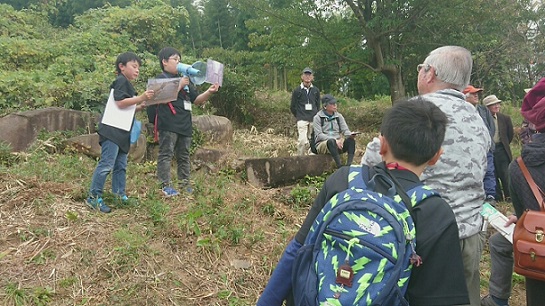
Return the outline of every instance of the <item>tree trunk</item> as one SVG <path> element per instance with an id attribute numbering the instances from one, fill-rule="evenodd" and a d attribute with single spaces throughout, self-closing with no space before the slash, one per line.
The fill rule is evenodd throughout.
<path id="1" fill-rule="evenodd" d="M 383 70 L 383 74 L 387 77 L 390 87 L 390 93 L 391 97 L 392 105 L 397 101 L 401 99 L 406 97 L 406 92 L 401 73 L 401 71 L 398 67 L 392 66 Z"/>
<path id="2" fill-rule="evenodd" d="M 278 90 L 278 70 L 276 66 L 274 66 L 273 69 L 273 88 L 275 91 Z"/>

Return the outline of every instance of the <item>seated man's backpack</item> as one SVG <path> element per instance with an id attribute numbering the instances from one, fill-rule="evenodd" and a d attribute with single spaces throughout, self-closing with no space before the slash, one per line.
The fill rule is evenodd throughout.
<path id="1" fill-rule="evenodd" d="M 540 208 L 540 211 L 526 210 L 517 222 L 514 230 L 513 237 L 514 271 L 519 274 L 536 280 L 545 281 L 545 194 L 537 185 L 528 170 L 520 156 L 516 160 L 535 197 Z"/>
<path id="2" fill-rule="evenodd" d="M 369 180 L 369 166 L 350 166 L 348 189 L 333 196 L 325 205 L 315 220 L 303 246 L 298 252 L 294 263 L 292 275 L 294 299 L 295 305 L 302 306 L 335 305 L 409 305 L 405 298 L 412 265 L 419 265 L 421 261 L 415 251 L 415 230 L 412 216 L 412 207 L 428 197 L 438 195 L 435 191 L 424 185 L 418 185 L 405 193 L 395 178 L 389 174 L 388 170 L 382 165 L 373 168 L 374 175 Z M 390 187 L 386 195 L 374 191 L 377 180 L 382 180 Z"/>

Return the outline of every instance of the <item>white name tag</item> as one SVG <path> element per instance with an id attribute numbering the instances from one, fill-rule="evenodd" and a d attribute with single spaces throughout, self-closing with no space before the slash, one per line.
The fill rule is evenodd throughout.
<path id="1" fill-rule="evenodd" d="M 192 106 L 191 102 L 187 101 L 184 101 L 184 109 L 188 111 L 191 111 L 192 110 Z"/>
<path id="2" fill-rule="evenodd" d="M 305 110 L 308 110 L 306 111 L 311 110 L 312 110 L 312 105 L 307 103 L 306 105 L 305 103 Z"/>

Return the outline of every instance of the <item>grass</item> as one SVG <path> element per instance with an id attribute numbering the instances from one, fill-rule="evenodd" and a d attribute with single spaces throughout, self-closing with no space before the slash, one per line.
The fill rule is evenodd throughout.
<path id="1" fill-rule="evenodd" d="M 232 144 L 222 149 L 232 151 L 234 158 L 215 171 L 197 170 L 191 173 L 195 194 L 166 199 L 162 197 L 155 176 L 156 162 L 129 163 L 127 171 L 127 188 L 131 202 L 122 206 L 109 191 L 104 194 L 105 201 L 114 208 L 111 214 L 92 212 L 84 205 L 96 160 L 62 148 L 62 134 L 43 134 L 35 145 L 25 153 L 17 155 L 10 154 L 5 145 L 0 144 L 0 262 L 2 276 L 0 283 L 0 304 L 19 305 L 254 305 L 284 248 L 302 222 L 325 177 L 307 177 L 289 187 L 272 189 L 259 189 L 247 184 L 244 171 L 235 166 L 235 159 L 241 157 L 293 156 L 295 149 L 294 123 L 289 112 L 289 93 L 262 93 L 265 103 L 255 115 L 259 125 L 237 128 Z M 377 132 L 383 112 L 391 105 L 386 97 L 373 101 L 357 101 L 340 99 L 339 109 L 346 117 L 351 129 L 364 132 L 357 139 L 359 154 Z M 483 294 L 487 289 L 488 253 L 485 249 L 481 266 Z M 523 297 L 523 278 L 514 276 L 515 293 Z M 505 110 L 512 112 L 514 126 L 520 125 L 515 110 L 506 105 Z M 506 210 L 510 209 L 508 203 L 501 203 Z M 513 152 L 520 151 L 515 144 Z M 111 185 L 108 180 L 105 190 Z"/>

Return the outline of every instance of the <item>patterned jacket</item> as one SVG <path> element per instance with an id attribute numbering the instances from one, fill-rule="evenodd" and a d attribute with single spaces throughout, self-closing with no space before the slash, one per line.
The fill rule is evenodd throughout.
<path id="1" fill-rule="evenodd" d="M 485 196 L 483 181 L 487 163 L 486 154 L 491 146 L 491 140 L 489 132 L 482 119 L 474 107 L 465 101 L 464 96 L 461 92 L 451 89 L 446 89 L 422 96 L 437 106 L 447 115 L 448 123 L 445 138 L 442 146 L 443 152 L 440 159 L 435 166 L 428 167 L 420 178 L 425 184 L 438 191 L 441 195 L 452 208 L 457 221 L 460 239 L 468 238 L 478 233 L 482 225 L 482 220 L 480 213 Z M 373 165 L 382 161 L 379 153 L 380 143 L 378 138 L 374 138 L 368 145 L 361 164 Z"/>

